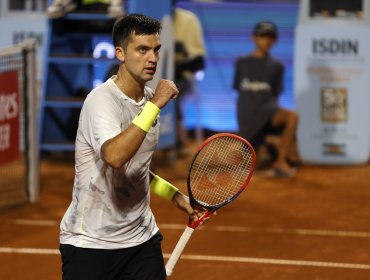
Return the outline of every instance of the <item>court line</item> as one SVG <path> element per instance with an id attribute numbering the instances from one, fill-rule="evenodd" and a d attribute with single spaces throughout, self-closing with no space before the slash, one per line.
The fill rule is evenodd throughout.
<path id="1" fill-rule="evenodd" d="M 195 261 L 193 260 L 224 262 L 245 263 L 266 264 L 277 265 L 300 266 L 320 267 L 327 268 L 353 269 L 370 270 L 370 265 L 368 264 L 345 263 L 331 262 L 312 261 L 292 260 L 281 259 L 259 258 L 243 257 L 225 256 L 216 256 L 183 254 L 180 259 Z M 28 254 L 51 255 L 60 255 L 59 250 L 55 249 L 35 248 L 22 248 L 0 247 L 0 253 L 21 254 Z M 165 253 L 163 258 L 169 258 L 170 254 Z"/>
<path id="2" fill-rule="evenodd" d="M 0 253 L 20 254 L 28 254 L 47 255 L 59 255 L 60 253 L 58 249 L 54 249 L 38 248 L 18 248 L 4 247 L 0 247 Z"/>
<path id="3" fill-rule="evenodd" d="M 273 228 L 256 228 L 236 226 L 208 226 L 204 227 L 200 227 L 196 230 L 205 230 L 227 232 L 238 232 L 261 233 L 284 234 L 311 235 L 324 236 L 345 237 L 370 238 L 370 232 L 343 231 L 331 230 L 326 230 L 304 229 L 295 229 Z M 173 229 L 178 230 L 182 229 L 182 230 L 186 227 L 181 224 L 158 224 L 159 228 L 164 229 Z"/>
<path id="4" fill-rule="evenodd" d="M 54 226 L 59 224 L 60 223 L 55 220 L 39 220 L 21 219 L 14 219 L 16 220 L 11 220 L 11 223 L 14 224 L 21 225 L 38 226 Z"/>
<path id="5" fill-rule="evenodd" d="M 237 226 L 208 226 L 200 227 L 196 230 L 218 231 L 223 232 L 234 232 L 257 233 L 284 234 L 308 235 L 321 236 L 346 237 L 361 238 L 370 238 L 370 232 L 352 231 L 325 230 L 307 229 L 295 229 L 273 228 L 256 228 Z M 20 225 L 39 226 L 52 226 L 59 225 L 59 222 L 54 220 L 38 220 L 16 219 L 9 222 Z M 173 224 L 161 223 L 157 225 L 160 229 L 179 230 L 184 230 L 185 227 L 184 224 Z"/>
<path id="6" fill-rule="evenodd" d="M 229 262 L 249 263 L 266 264 L 280 265 L 301 266 L 320 267 L 331 268 L 357 269 L 370 270 L 370 264 L 341 263 L 333 262 L 309 261 L 295 260 L 277 259 L 261 258 L 239 257 L 216 256 L 194 255 L 182 255 L 180 259 L 210 261 Z M 164 257 L 167 258 L 171 255 L 169 254 L 164 254 Z"/>

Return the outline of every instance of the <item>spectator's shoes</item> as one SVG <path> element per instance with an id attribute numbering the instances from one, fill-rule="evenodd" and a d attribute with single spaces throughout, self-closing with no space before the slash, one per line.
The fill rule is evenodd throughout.
<path id="1" fill-rule="evenodd" d="M 278 168 L 274 168 L 274 173 L 275 177 L 280 178 L 290 178 L 294 177 L 296 173 L 296 169 L 294 168 L 290 168 L 290 170 L 284 170 L 280 168 L 276 167 Z"/>
<path id="2" fill-rule="evenodd" d="M 71 12 L 77 8 L 77 4 L 70 1 L 56 0 L 52 5 L 48 7 L 46 12 L 48 17 L 51 19 L 59 18 L 70 12 Z"/>
<path id="3" fill-rule="evenodd" d="M 114 1 L 113 1 L 108 8 L 107 12 L 110 17 L 117 18 L 123 16 L 125 14 L 122 3 L 118 4 L 115 4 Z"/>

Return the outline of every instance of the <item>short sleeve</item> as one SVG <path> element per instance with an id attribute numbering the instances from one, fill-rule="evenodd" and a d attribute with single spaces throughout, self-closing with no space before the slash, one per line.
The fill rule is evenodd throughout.
<path id="1" fill-rule="evenodd" d="M 93 148 L 96 154 L 100 155 L 102 145 L 108 140 L 118 135 L 121 131 L 121 112 L 118 105 L 115 101 L 110 95 L 111 94 L 98 93 L 90 99 L 84 104 L 83 113 L 83 117 L 82 121 L 86 121 L 86 126 L 84 126 L 85 131 L 84 132 L 88 137 L 90 144 Z"/>

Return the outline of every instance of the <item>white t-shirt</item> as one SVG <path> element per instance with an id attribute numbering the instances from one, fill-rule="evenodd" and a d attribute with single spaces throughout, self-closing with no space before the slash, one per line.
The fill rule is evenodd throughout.
<path id="1" fill-rule="evenodd" d="M 101 155 L 101 148 L 104 142 L 112 138 L 128 128 L 132 121 L 149 99 L 153 96 L 153 92 L 149 87 L 145 87 L 144 97 L 141 101 L 137 102 L 123 94 L 114 82 L 114 76 L 94 90 L 87 96 L 81 111 L 76 139 L 75 166 L 75 176 L 72 201 L 62 220 L 60 227 L 60 243 L 86 248 L 115 249 L 131 247 L 138 245 L 150 239 L 158 230 L 155 220 L 149 205 L 150 199 L 150 192 L 148 171 L 152 156 L 157 144 L 159 135 L 159 116 L 154 123 L 141 146 L 133 158 L 120 169 L 113 169 L 103 162 Z"/>

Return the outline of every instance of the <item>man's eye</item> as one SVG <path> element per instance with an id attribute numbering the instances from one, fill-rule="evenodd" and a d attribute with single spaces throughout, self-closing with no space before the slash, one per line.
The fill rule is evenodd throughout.
<path id="1" fill-rule="evenodd" d="M 139 51 L 140 53 L 145 54 L 147 50 L 144 48 L 140 48 Z"/>

